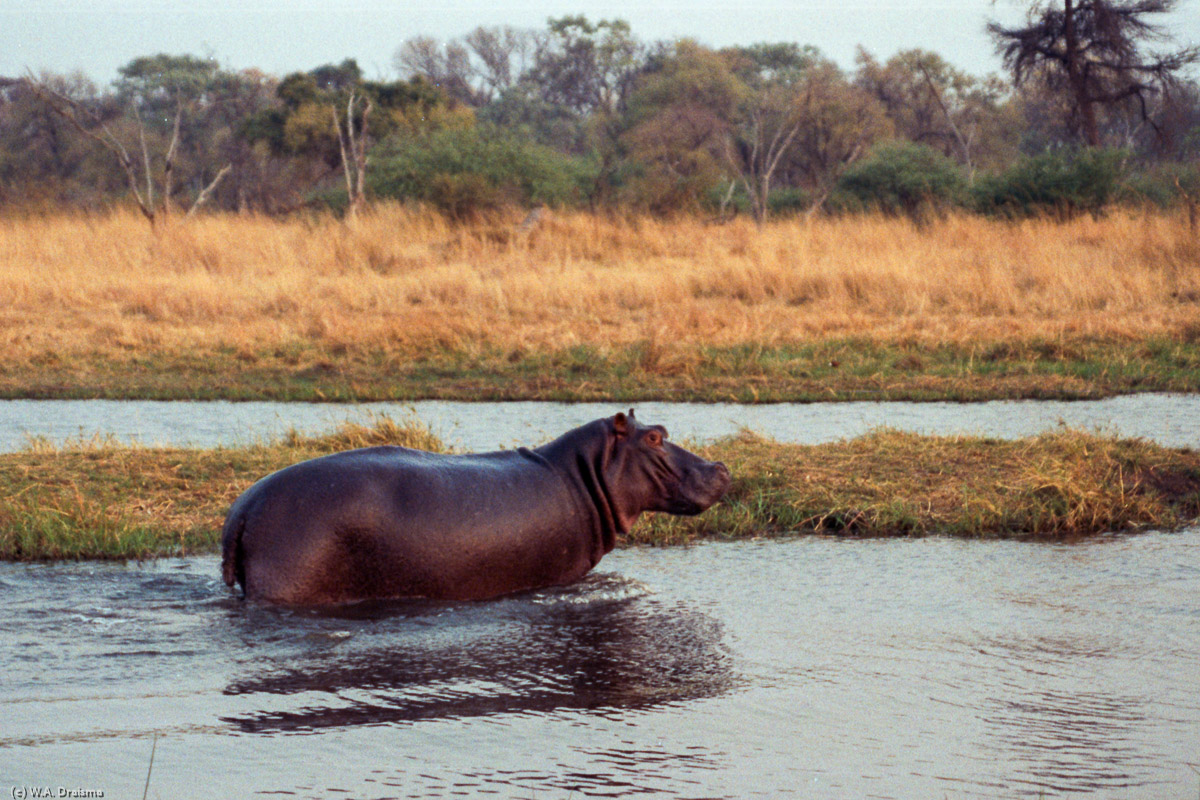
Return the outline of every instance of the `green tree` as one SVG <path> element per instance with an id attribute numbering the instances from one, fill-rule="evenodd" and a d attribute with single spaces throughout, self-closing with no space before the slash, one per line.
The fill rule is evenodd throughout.
<path id="1" fill-rule="evenodd" d="M 412 136 L 394 137 L 380 144 L 376 152 L 376 166 L 370 179 L 372 192 L 378 196 L 420 200 L 430 203 L 452 217 L 462 219 L 512 204 L 577 205 L 583 200 L 586 185 L 593 180 L 585 160 L 571 157 L 532 142 L 516 133 L 482 124 L 474 127 L 444 128 Z"/>
<path id="2" fill-rule="evenodd" d="M 586 121 L 566 107 L 545 100 L 535 86 L 527 82 L 521 82 L 504 90 L 492 101 L 478 109 L 476 115 L 479 120 L 507 130 L 515 131 L 534 141 L 568 153 L 579 154 L 587 149 Z"/>
<path id="3" fill-rule="evenodd" d="M 627 105 L 628 129 L 621 135 L 626 157 L 623 192 L 625 201 L 660 213 L 677 209 L 697 207 L 716 185 L 729 179 L 731 173 L 724 154 L 737 111 L 750 89 L 732 72 L 727 58 L 692 41 L 682 40 L 649 71 L 642 76 Z"/>
<path id="4" fill-rule="evenodd" d="M 120 77 L 115 84 L 119 98 L 134 103 L 147 112 L 173 115 L 182 107 L 203 102 L 210 91 L 220 69 L 215 61 L 188 54 L 178 55 L 160 53 L 155 55 L 136 58 L 118 69 Z"/>
<path id="5" fill-rule="evenodd" d="M 971 190 L 977 207 L 981 212 L 1006 216 L 1022 216 L 1047 213 L 1067 218 L 1086 212 L 1098 217 L 1115 198 L 1124 179 L 1129 154 L 1125 151 L 1090 148 L 1076 150 L 1060 149 L 1022 160 L 997 175 L 981 178 Z"/>

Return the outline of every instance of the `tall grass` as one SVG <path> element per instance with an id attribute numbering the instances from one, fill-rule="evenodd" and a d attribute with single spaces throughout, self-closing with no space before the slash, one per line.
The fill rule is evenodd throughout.
<path id="1" fill-rule="evenodd" d="M 883 341 L 958 342 L 1096 337 L 1132 341 L 1154 336 L 1200 338 L 1200 243 L 1189 236 L 1186 221 L 1169 215 L 1118 213 L 1099 220 L 997 222 L 971 216 L 951 216 L 918 229 L 903 219 L 869 217 L 774 222 L 760 229 L 747 220 L 712 226 L 696 219 L 610 218 L 579 213 L 557 213 L 527 237 L 514 234 L 514 219 L 454 228 L 432 213 L 381 205 L 350 226 L 331 217 L 280 218 L 217 215 L 173 223 L 153 233 L 133 212 L 0 219 L 0 362 L 35 366 L 81 354 L 127 357 L 129 353 L 232 352 L 249 364 L 269 353 L 284 358 L 295 342 L 317 343 L 324 352 L 372 351 L 410 356 L 441 351 L 503 350 L 515 357 L 585 345 L 602 350 L 641 342 L 660 361 L 702 345 L 778 345 L 801 340 L 852 335 Z"/>

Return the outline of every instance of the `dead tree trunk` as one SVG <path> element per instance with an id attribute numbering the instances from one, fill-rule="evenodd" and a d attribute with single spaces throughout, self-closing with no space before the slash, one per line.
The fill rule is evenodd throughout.
<path id="1" fill-rule="evenodd" d="M 367 163 L 366 153 L 368 118 L 373 108 L 371 100 L 367 97 L 358 95 L 352 89 L 347 103 L 344 127 L 336 106 L 332 108 L 334 125 L 338 136 L 341 157 L 348 195 L 348 207 L 347 211 L 349 218 L 354 219 L 365 206 L 365 174 Z M 363 103 L 361 115 L 361 126 L 356 134 L 355 127 L 355 111 L 360 99 Z"/>

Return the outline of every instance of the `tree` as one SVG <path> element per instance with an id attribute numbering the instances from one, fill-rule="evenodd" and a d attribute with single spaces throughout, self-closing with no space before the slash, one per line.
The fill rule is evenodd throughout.
<path id="1" fill-rule="evenodd" d="M 780 43 L 726 49 L 722 54 L 729 60 L 733 73 L 739 77 L 747 88 L 739 100 L 732 136 L 728 137 L 725 154 L 728 164 L 740 177 L 756 220 L 761 224 L 766 221 L 772 182 L 783 158 L 788 152 L 804 124 L 801 86 L 819 59 L 819 53 L 812 47 L 801 48 L 793 43 Z"/>
<path id="2" fill-rule="evenodd" d="M 514 87 L 530 67 L 536 54 L 545 46 L 546 34 L 509 27 L 486 27 L 480 26 L 463 37 L 442 44 L 429 36 L 414 37 L 404 41 L 393 57 L 393 66 L 400 75 L 410 79 L 419 77 L 440 88 L 450 97 L 474 107 L 483 106 Z"/>
<path id="3" fill-rule="evenodd" d="M 857 57 L 855 83 L 877 98 L 884 106 L 899 135 L 910 141 L 928 145 L 966 166 L 969 175 L 983 162 L 994 166 L 1006 161 L 1015 150 L 1018 127 L 1009 123 L 1005 102 L 1007 91 L 998 77 L 978 79 L 952 67 L 935 53 L 918 49 L 901 51 L 882 63 L 860 48 Z"/>
<path id="4" fill-rule="evenodd" d="M 191 137 L 184 138 L 194 147 L 196 162 L 192 180 L 196 183 L 207 182 L 215 165 L 229 163 L 233 168 L 213 194 L 211 204 L 227 209 L 275 211 L 295 205 L 293 186 L 304 183 L 287 160 L 278 158 L 265 147 L 257 147 L 240 133 L 244 121 L 273 106 L 278 79 L 253 68 L 234 72 L 222 71 L 216 75 L 210 90 L 212 109 L 201 118 Z"/>
<path id="5" fill-rule="evenodd" d="M 220 71 L 215 61 L 187 54 L 175 55 L 162 53 L 137 58 L 118 69 L 120 77 L 116 84 L 118 98 L 128 105 L 137 123 L 139 141 L 142 146 L 146 182 L 143 212 L 149 207 L 151 222 L 155 213 L 170 214 L 178 174 L 180 147 L 184 139 L 198 140 L 197 132 L 204 127 L 198 120 L 216 107 L 212 93 Z M 152 169 L 146 147 L 146 123 L 167 137 L 166 120 L 171 120 L 169 136 L 162 159 L 159 208 L 155 210 L 154 182 L 151 178 Z M 211 183 L 200 188 L 189 214 L 205 203 L 216 186 L 232 168 L 227 164 L 218 170 Z M 188 130 L 183 127 L 187 114 Z"/>
<path id="6" fill-rule="evenodd" d="M 892 127 L 881 104 L 864 90 L 848 82 L 835 64 L 822 58 L 815 49 L 786 44 L 724 51 L 734 60 L 734 72 L 742 76 L 750 91 L 739 107 L 726 159 L 740 176 L 756 218 L 761 223 L 767 219 L 771 189 L 779 177 L 781 183 L 805 190 L 810 195 L 809 214 L 821 208 L 843 169 L 863 155 L 873 142 L 891 135 Z"/>
<path id="7" fill-rule="evenodd" d="M 697 206 L 711 189 L 730 177 L 725 157 L 726 143 L 730 135 L 736 111 L 749 89 L 731 70 L 727 58 L 688 39 L 677 42 L 672 53 L 660 59 L 653 70 L 643 74 L 628 102 L 628 130 L 621 135 L 626 154 L 625 199 L 658 213 Z"/>
<path id="8" fill-rule="evenodd" d="M 49 82 L 26 78 L 32 91 L 56 113 L 87 137 L 100 144 L 114 156 L 126 177 L 129 191 L 151 226 L 170 214 L 175 192 L 176 167 L 185 114 L 205 114 L 213 105 L 205 101 L 218 67 L 212 62 L 187 55 L 177 56 L 160 54 L 134 60 L 120 69 L 121 78 L 118 82 L 118 108 L 127 107 L 133 131 L 125 124 L 119 111 L 83 101 L 59 90 Z M 218 170 L 209 182 L 198 189 L 191 204 L 189 215 L 206 202 L 217 185 L 232 168 L 227 164 Z"/>
<path id="9" fill-rule="evenodd" d="M 549 20 L 549 38 L 536 55 L 535 64 L 526 76 L 527 80 L 538 87 L 543 98 L 549 102 L 563 105 L 580 114 L 601 112 L 620 113 L 637 76 L 644 63 L 644 48 L 632 35 L 630 25 L 622 19 L 602 20 L 591 24 L 583 14 Z"/>
<path id="10" fill-rule="evenodd" d="M 489 103 L 477 110 L 477 117 L 480 121 L 490 123 L 502 128 L 517 131 L 540 144 L 547 145 L 568 153 L 577 154 L 585 150 L 587 140 L 584 120 L 569 109 L 543 99 L 537 89 L 528 82 L 520 82 L 505 90 Z"/>
<path id="11" fill-rule="evenodd" d="M 511 27 L 484 27 L 480 26 L 465 36 L 464 41 L 474 57 L 474 71 L 480 83 L 479 93 L 488 101 L 514 86 L 531 65 L 540 42 L 545 36 L 533 31 L 515 29 Z"/>
<path id="12" fill-rule="evenodd" d="M 1193 46 L 1166 52 L 1147 52 L 1149 44 L 1168 41 L 1165 31 L 1146 17 L 1172 10 L 1177 0 L 1060 0 L 1034 0 L 1025 26 L 1009 28 L 992 21 L 987 26 L 1017 86 L 1034 77 L 1068 97 L 1068 129 L 1087 146 L 1097 147 L 1102 144 L 1097 110 L 1127 103 L 1135 104 L 1144 120 L 1152 123 L 1148 109 L 1148 98 L 1176 81 L 1179 71 L 1200 59 L 1200 48 Z"/>
<path id="13" fill-rule="evenodd" d="M 581 200 L 584 187 L 590 180 L 589 164 L 530 141 L 516 132 L 483 124 L 468 128 L 447 128 L 410 137 L 393 137 L 376 147 L 370 180 L 373 193 L 379 196 L 421 200 L 430 203 L 452 218 L 465 219 L 512 204 L 575 205 Z"/>
<path id="14" fill-rule="evenodd" d="M 629 24 L 619 19 L 590 22 L 583 14 L 548 20 L 548 35 L 535 55 L 533 67 L 523 76 L 522 82 L 531 86 L 543 102 L 567 108 L 577 119 L 581 150 L 588 153 L 598 164 L 590 196 L 594 204 L 606 203 L 612 195 L 622 151 L 620 140 L 626 128 L 624 118 L 627 101 L 639 74 L 645 68 L 645 48 L 632 34 Z"/>
<path id="15" fill-rule="evenodd" d="M 865 208 L 873 207 L 887 214 L 905 214 L 917 224 L 923 224 L 928 211 L 940 209 L 960 201 L 964 193 L 965 183 L 958 165 L 929 145 L 907 141 L 890 141 L 873 148 L 869 156 L 848 168 L 839 179 L 838 188 Z"/>
<path id="16" fill-rule="evenodd" d="M 454 40 L 443 45 L 431 37 L 418 36 L 405 41 L 397 51 L 393 60 L 393 65 L 401 75 L 422 78 L 443 91 L 450 97 L 473 106 L 480 105 L 487 100 L 472 84 L 475 71 L 470 60 L 470 53 L 465 45 Z"/>
<path id="17" fill-rule="evenodd" d="M 29 79 L 0 77 L 0 202 L 6 206 L 70 203 L 93 206 L 124 186 L 124 176 L 117 165 L 38 95 Z M 44 73 L 37 78 L 39 83 L 90 108 L 99 109 L 107 105 L 95 86 L 80 73 L 65 76 Z"/>
<path id="18" fill-rule="evenodd" d="M 833 62 L 822 62 L 814 67 L 798 86 L 798 110 L 803 123 L 792 151 L 783 165 L 790 183 L 802 188 L 809 194 L 808 213 L 813 214 L 822 208 L 844 170 L 864 156 L 875 143 L 893 136 L 894 129 L 881 103 L 868 93 L 848 81 Z"/>
<path id="19" fill-rule="evenodd" d="M 361 72 L 353 58 L 339 64 L 321 66 L 307 72 L 289 74 L 279 83 L 276 93 L 282 107 L 265 110 L 244 122 L 241 133 L 251 142 L 265 142 L 278 153 L 310 158 L 324 165 L 325 172 L 318 181 L 340 171 L 345 182 L 349 213 L 352 218 L 365 204 L 369 150 L 373 142 L 405 130 L 412 132 L 454 120 L 471 119 L 455 115 L 444 94 L 423 80 L 388 82 L 363 81 Z"/>
<path id="20" fill-rule="evenodd" d="M 799 97 L 792 86 L 767 86 L 749 95 L 740 110 L 735 136 L 729 138 L 726 153 L 729 164 L 739 172 L 756 220 L 761 224 L 766 221 L 772 182 L 781 160 L 791 147 L 804 123 L 801 113 Z"/>

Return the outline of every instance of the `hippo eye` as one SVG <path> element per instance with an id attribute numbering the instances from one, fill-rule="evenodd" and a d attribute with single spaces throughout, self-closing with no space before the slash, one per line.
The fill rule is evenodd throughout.
<path id="1" fill-rule="evenodd" d="M 645 435 L 645 440 L 650 446 L 657 447 L 662 444 L 662 436 L 660 432 L 652 430 Z"/>

